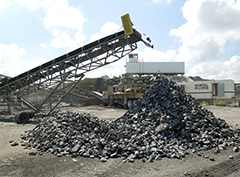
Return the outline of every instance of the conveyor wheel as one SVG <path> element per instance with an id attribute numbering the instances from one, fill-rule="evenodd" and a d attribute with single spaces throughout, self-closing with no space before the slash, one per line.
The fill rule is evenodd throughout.
<path id="1" fill-rule="evenodd" d="M 29 121 L 29 117 L 30 117 L 29 113 L 25 112 L 19 112 L 19 113 L 15 115 L 15 121 L 19 124 L 23 123 L 27 123 Z"/>
<path id="2" fill-rule="evenodd" d="M 128 100 L 127 102 L 127 106 L 130 110 L 131 106 L 132 108 L 133 102 L 132 100 Z"/>

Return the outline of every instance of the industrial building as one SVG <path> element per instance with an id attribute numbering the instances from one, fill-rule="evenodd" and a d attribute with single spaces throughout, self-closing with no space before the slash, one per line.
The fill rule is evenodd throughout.
<path id="1" fill-rule="evenodd" d="M 208 102 L 210 104 L 214 104 L 214 101 L 220 99 L 231 99 L 235 98 L 235 86 L 234 81 L 230 79 L 228 80 L 215 80 L 203 79 L 199 76 L 193 77 L 183 76 L 185 73 L 185 67 L 184 62 L 144 62 L 139 59 L 138 54 L 129 54 L 126 64 L 126 73 L 132 74 L 143 75 L 155 75 L 162 74 L 176 82 L 182 87 L 185 92 L 190 93 L 194 97 L 200 101 Z"/>
<path id="2" fill-rule="evenodd" d="M 235 86 L 234 81 L 230 79 L 226 80 L 210 80 L 202 79 L 199 77 L 193 77 L 181 76 L 183 77 L 178 76 L 176 77 L 171 77 L 171 79 L 179 84 L 185 92 L 189 93 L 200 102 L 202 101 L 210 104 L 214 104 L 215 101 L 221 99 L 234 99 L 235 97 Z"/>
<path id="3" fill-rule="evenodd" d="M 183 75 L 185 70 L 184 62 L 144 62 L 139 59 L 138 54 L 129 54 L 128 57 L 126 64 L 126 73 L 139 74 L 137 75 L 152 74 L 156 74 L 175 75 L 179 74 Z"/>

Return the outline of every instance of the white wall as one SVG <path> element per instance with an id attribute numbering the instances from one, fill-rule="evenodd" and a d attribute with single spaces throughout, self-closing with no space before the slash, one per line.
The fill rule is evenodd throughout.
<path id="1" fill-rule="evenodd" d="M 126 73 L 155 73 L 172 74 L 174 73 L 179 74 L 184 74 L 184 62 L 127 62 L 126 65 Z"/>
<path id="2" fill-rule="evenodd" d="M 205 81 L 187 82 L 180 82 L 177 84 L 182 85 L 185 87 L 185 91 L 189 93 L 194 97 L 197 99 L 212 99 L 214 98 L 219 99 L 217 98 L 224 99 L 229 99 L 235 96 L 234 81 L 232 80 L 213 80 L 209 81 Z M 224 96 L 218 96 L 214 97 L 213 94 L 213 84 L 215 83 L 219 84 L 224 84 Z"/>

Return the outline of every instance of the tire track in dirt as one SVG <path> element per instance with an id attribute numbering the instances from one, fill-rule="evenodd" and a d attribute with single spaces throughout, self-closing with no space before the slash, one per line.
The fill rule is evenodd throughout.
<path id="1" fill-rule="evenodd" d="M 123 161 L 116 160 L 112 162 L 114 163 L 112 165 L 114 166 L 112 168 L 108 168 L 110 169 L 108 170 L 102 174 L 98 176 L 103 177 L 109 177 L 113 176 L 113 175 L 117 170 L 118 172 L 120 168 L 121 170 L 121 166 L 123 163 Z"/>
<path id="2" fill-rule="evenodd" d="M 7 138 L 4 133 L 3 134 L 0 130 L 0 152 L 7 143 Z"/>
<path id="3" fill-rule="evenodd" d="M 238 155 L 233 158 L 235 159 L 230 159 L 213 166 L 206 168 L 200 172 L 196 174 L 195 174 L 192 176 L 199 177 L 212 176 L 216 177 L 221 176 L 227 176 L 237 171 L 239 171 L 240 167 L 240 155 Z"/>

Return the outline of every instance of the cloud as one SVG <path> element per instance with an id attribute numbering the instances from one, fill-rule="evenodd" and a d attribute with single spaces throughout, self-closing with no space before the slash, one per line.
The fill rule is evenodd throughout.
<path id="1" fill-rule="evenodd" d="M 82 44 L 86 37 L 83 33 L 83 24 L 86 20 L 83 16 L 79 9 L 69 6 L 68 2 L 64 0 L 54 1 L 56 0 L 14 0 L 16 2 L 29 7 L 32 10 L 41 9 L 45 14 L 44 21 L 44 25 L 46 29 L 52 33 L 53 38 L 49 44 L 45 43 L 40 44 L 41 47 L 46 48 L 50 46 L 58 48 L 63 47 L 75 48 Z M 12 58 L 17 58 L 17 61 L 13 62 L 10 64 L 4 63 L 4 66 L 11 69 L 0 70 L 7 75 L 15 76 L 25 71 L 41 64 L 48 60 L 42 59 L 32 61 L 22 60 L 21 58 L 26 52 L 26 50 L 21 48 L 14 44 L 15 48 L 7 53 L 13 53 L 17 56 L 13 57 L 7 54 L 4 61 L 6 61 Z M 106 74 L 118 75 L 124 73 L 124 59 L 123 61 L 119 61 L 103 68 L 96 70 L 98 74 L 96 76 L 94 72 L 89 73 L 91 76 L 91 73 L 96 77 Z M 90 40 L 96 40 L 100 38 L 111 34 L 115 32 L 121 27 L 113 22 L 108 22 L 102 26 L 100 32 L 93 35 Z M 122 67 L 118 67 L 120 62 Z M 4 51 L 8 50 L 5 47 Z M 21 53 L 20 51 L 25 51 Z"/>
<path id="2" fill-rule="evenodd" d="M 46 15 L 44 19 L 44 25 L 47 30 L 52 34 L 53 38 L 50 43 L 51 46 L 55 48 L 66 48 L 64 47 L 72 48 L 79 47 L 77 46 L 84 44 L 82 43 L 86 40 L 86 36 L 83 33 L 83 25 L 86 20 L 83 15 L 79 8 L 74 7 L 70 6 L 69 5 L 67 0 L 16 0 L 14 1 L 27 6 L 32 10 L 40 8 L 44 11 Z"/>
<path id="3" fill-rule="evenodd" d="M 14 2 L 19 3 L 23 5 L 26 5 L 27 6 L 32 10 L 40 8 L 42 6 L 46 3 L 46 0 L 38 1 L 40 0 L 14 0 Z"/>
<path id="4" fill-rule="evenodd" d="M 41 43 L 43 44 L 38 45 L 46 49 L 48 48 L 46 44 L 45 43 Z"/>
<path id="5" fill-rule="evenodd" d="M 9 45 L 4 44 L 0 44 L 0 68 L 1 74 L 3 74 L 12 77 L 16 76 L 24 72 L 33 68 L 46 62 L 47 62 L 47 59 L 42 59 L 27 61 L 29 60 L 22 60 L 21 56 L 22 57 L 26 54 L 26 50 L 24 48 L 20 48 L 17 44 L 13 43 Z"/>
<path id="6" fill-rule="evenodd" d="M 198 19 L 201 26 L 202 27 L 201 32 L 207 32 L 211 34 L 216 38 L 221 38 L 239 40 L 240 38 L 239 29 L 240 31 L 240 25 L 238 22 L 240 19 L 240 3 L 237 3 L 233 5 L 233 1 L 221 0 L 223 1 L 218 0 L 220 1 L 204 1 L 201 5 L 201 10 L 200 8 Z"/>
<path id="7" fill-rule="evenodd" d="M 108 22 L 104 24 L 100 30 L 100 32 L 98 33 L 93 34 L 90 38 L 90 42 L 97 40 L 101 38 L 109 35 L 116 32 L 120 29 L 120 26 L 113 22 Z"/>
<path id="8" fill-rule="evenodd" d="M 236 55 L 232 57 L 231 58 L 229 61 L 225 61 L 224 64 L 224 71 L 226 71 L 229 73 L 227 74 L 229 78 L 234 78 L 238 77 L 239 79 L 240 71 L 240 56 L 236 56 Z M 240 80 L 238 79 L 235 80 L 238 82 L 240 82 Z"/>
<path id="9" fill-rule="evenodd" d="M 236 82 L 240 82 L 238 81 L 240 80 L 235 77 L 240 75 L 240 57 L 238 56 L 232 56 L 230 60 L 222 62 L 220 61 L 213 61 L 203 62 L 193 66 L 193 67 L 189 69 L 189 75 L 199 75 L 200 72 L 201 74 L 201 76 L 205 78 L 212 79 L 214 78 L 219 79 L 231 79 L 236 78 L 235 81 Z"/>
<path id="10" fill-rule="evenodd" d="M 20 74 L 41 64 L 42 64 L 48 60 L 46 59 L 41 59 L 29 61 L 27 60 L 23 60 L 20 58 L 26 54 L 26 50 L 24 48 L 20 48 L 17 44 L 13 43 L 9 45 L 4 44 L 0 44 L 0 68 L 1 74 L 2 74 L 13 77 Z"/>
<path id="11" fill-rule="evenodd" d="M 19 48 L 17 44 L 14 43 L 10 45 L 0 44 L 0 66 L 1 74 L 9 75 L 10 76 L 14 76 L 20 69 L 18 65 L 20 62 L 20 57 L 26 53 L 26 50 L 22 48 Z"/>
<path id="12" fill-rule="evenodd" d="M 184 40 L 182 46 L 179 47 L 178 52 L 176 56 L 176 61 L 185 61 L 187 67 L 190 67 L 196 64 L 209 61 L 216 61 L 224 59 L 219 54 L 224 53 L 225 49 L 224 48 L 226 41 L 226 40 L 219 38 L 220 39 L 214 38 L 212 38 L 209 34 L 201 35 L 197 34 L 191 38 Z"/>
<path id="13" fill-rule="evenodd" d="M 126 72 L 124 67 L 126 59 L 127 58 L 122 58 L 116 62 L 112 63 L 111 64 L 100 68 L 96 70 L 90 71 L 92 72 L 87 73 L 86 77 L 100 77 L 106 75 L 111 76 L 109 77 L 118 76 Z M 116 32 L 118 32 L 121 27 L 122 26 L 120 26 L 113 22 L 108 22 L 104 24 L 100 30 L 100 32 L 98 33 L 93 34 L 90 38 L 90 42 L 92 42 L 99 39 L 112 34 Z"/>
<path id="14" fill-rule="evenodd" d="M 188 21 L 177 29 L 172 29 L 169 34 L 178 38 L 182 45 L 180 46 L 176 55 L 176 61 L 185 61 L 186 71 L 188 75 L 200 75 L 209 78 L 209 75 L 212 79 L 231 78 L 239 82 L 239 67 L 231 67 L 232 64 L 240 64 L 237 62 L 238 56 L 233 56 L 230 58 L 223 58 L 227 42 L 231 41 L 234 46 L 234 42 L 235 42 L 240 40 L 240 24 L 238 23 L 240 20 L 240 2 L 232 0 L 187 0 L 182 9 L 183 17 Z"/>
<path id="15" fill-rule="evenodd" d="M 57 3 L 53 6 L 49 8 L 46 9 L 46 13 L 47 15 L 44 21 L 45 28 L 51 32 L 54 37 L 54 38 L 51 42 L 51 46 L 54 47 L 58 48 L 65 47 L 75 47 L 79 45 L 82 45 L 84 40 L 86 40 L 86 36 L 83 33 L 83 24 L 86 20 L 83 16 L 83 15 L 78 8 L 70 7 L 66 2 L 62 2 L 62 5 L 61 3 Z"/>
<path id="16" fill-rule="evenodd" d="M 5 0 L 1 0 L 0 6 L 0 10 L 1 10 L 11 5 L 11 1 Z"/>
<path id="17" fill-rule="evenodd" d="M 166 52 L 158 51 L 148 47 L 147 47 L 142 51 L 138 50 L 138 49 L 132 53 L 138 53 L 139 60 L 145 62 L 168 62 L 175 61 L 176 55 L 176 51 L 172 49 L 167 50 Z"/>

